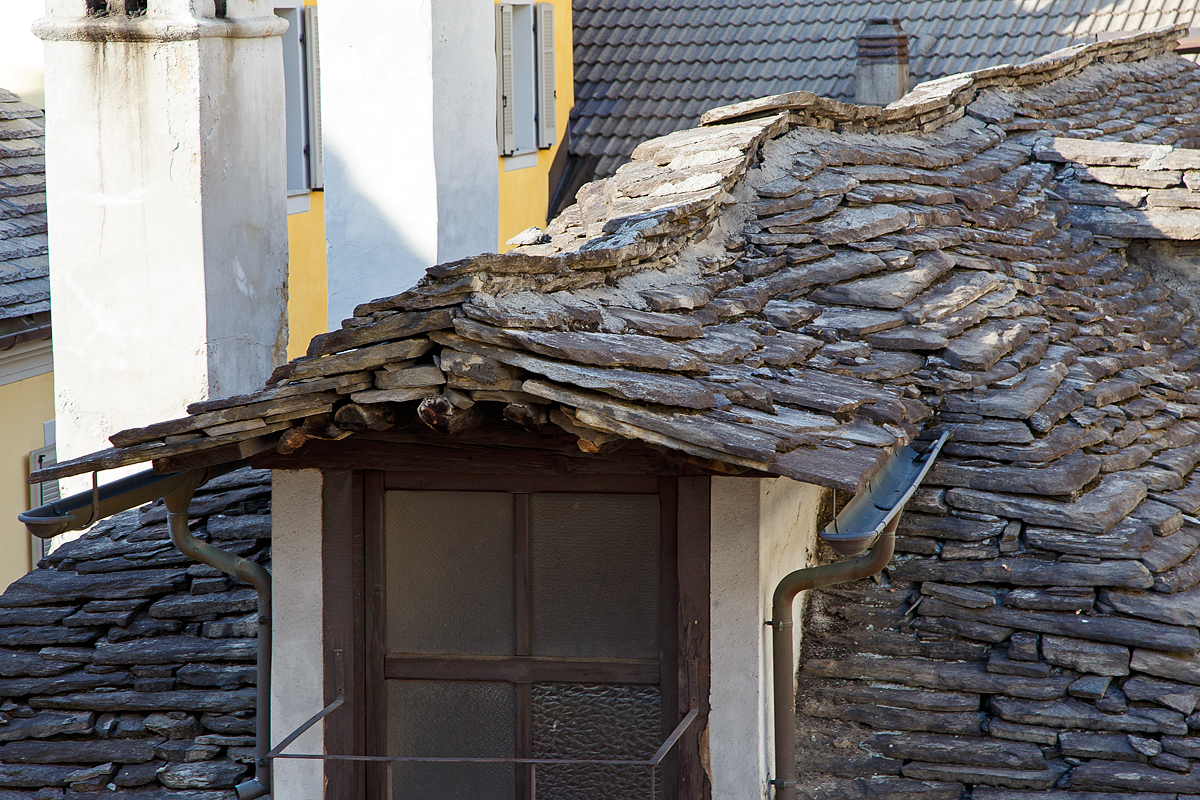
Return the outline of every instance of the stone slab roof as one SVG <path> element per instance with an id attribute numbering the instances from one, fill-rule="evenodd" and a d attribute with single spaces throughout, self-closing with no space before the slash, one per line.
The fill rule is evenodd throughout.
<path id="1" fill-rule="evenodd" d="M 564 429 L 586 442 L 607 437 L 639 440 L 700 460 L 854 491 L 877 470 L 895 445 L 909 442 L 938 410 L 954 426 L 997 417 L 990 425 L 1034 452 L 999 450 L 1021 461 L 1105 446 L 1104 420 L 1077 404 L 1104 406 L 1105 392 L 1162 392 L 1161 403 L 1189 405 L 1192 378 L 1168 375 L 1192 369 L 1191 356 L 1174 352 L 1193 340 L 1190 307 L 1124 262 L 1124 241 L 1071 227 L 1064 186 L 1085 185 L 1062 159 L 1058 140 L 1139 142 L 1183 155 L 1200 134 L 1200 72 L 1170 52 L 1179 29 L 1070 49 L 1028 65 L 987 70 L 923 86 L 887 109 L 852 106 L 801 92 L 711 110 L 708 126 L 645 142 L 615 177 L 583 187 L 578 202 L 550 224 L 549 242 L 435 266 L 415 289 L 360 306 L 343 328 L 314 338 L 307 356 L 280 367 L 259 394 L 194 404 L 188 417 L 113 435 L 114 448 L 40 472 L 44 479 L 181 455 L 241 454 L 269 445 L 290 453 L 310 438 L 349 436 L 368 409 L 437 398 L 449 410 L 499 402 L 511 418 Z M 1075 384 L 1063 383 L 1084 357 L 1106 359 Z M 1187 410 L 1165 405 L 1154 414 L 1184 417 Z"/>
<path id="2" fill-rule="evenodd" d="M 19 800 L 108 797 L 118 800 L 233 800 L 232 786 L 253 769 L 257 603 L 255 591 L 183 556 L 171 543 L 161 502 L 102 521 L 79 539 L 59 547 L 34 570 L 8 587 L 0 599 L 0 712 L 0 797 Z M 266 564 L 270 553 L 270 472 L 241 469 L 202 487 L 192 504 L 193 528 L 202 539 L 240 556 Z"/>
<path id="3" fill-rule="evenodd" d="M 21 100 L 13 93 L 0 90 L 0 336 L 18 332 L 22 318 L 30 318 L 29 325 L 48 324 L 49 309 L 48 246 L 47 237 L 42 112 Z M 41 315 L 44 319 L 33 319 L 33 315 Z"/>
<path id="4" fill-rule="evenodd" d="M 898 17 L 912 37 L 910 70 L 914 83 L 1004 63 L 1022 63 L 1067 46 L 1096 40 L 1096 36 L 1151 29 L 1165 25 L 1197 25 L 1198 6 L 1189 0 L 1073 0 L 1069 2 L 1021 2 L 1017 0 L 914 0 L 907 2 L 828 0 L 583 0 L 574 6 L 576 114 L 572 124 L 572 154 L 600 157 L 595 176 L 610 176 L 642 140 L 694 126 L 707 109 L 741 99 L 803 89 L 845 102 L 854 100 L 855 39 L 868 18 Z"/>
<path id="5" fill-rule="evenodd" d="M 352 437 L 418 414 L 434 429 L 477 407 L 503 408 L 508 424 L 571 432 L 585 454 L 634 438 L 702 462 L 852 489 L 899 442 L 949 429 L 955 435 L 902 518 L 894 561 L 881 577 L 816 593 L 806 615 L 798 714 L 802 791 L 816 800 L 1190 800 L 1200 794 L 1200 470 L 1200 335 L 1189 302 L 1130 259 L 1132 235 L 1178 236 L 1190 207 L 1148 202 L 1153 189 L 1184 195 L 1200 135 L 1200 71 L 1171 53 L 1174 29 L 924 88 L 910 105 L 883 113 L 797 93 L 713 111 L 714 124 L 645 143 L 614 178 L 591 185 L 549 231 L 551 242 L 437 266 L 415 290 L 363 305 L 341 329 L 316 337 L 308 356 L 280 368 L 262 393 L 196 404 L 186 418 L 114 435 L 115 449 L 59 466 L 50 476 L 173 457 L 225 460 L 268 449 L 302 455 L 307 441 Z M 0 784 L 12 798 L 32 799 L 39 779 L 76 797 L 103 780 L 147 782 L 114 797 L 229 797 L 167 794 L 160 786 L 226 787 L 245 750 L 249 720 L 244 633 L 209 573 L 192 572 L 165 549 L 161 507 L 94 532 L 0 596 L 0 666 L 14 740 L 0 746 Z M 240 542 L 263 559 L 254 517 L 227 536 L 230 503 L 208 494 L 192 505 L 208 537 Z M 47 710 L 83 716 L 46 744 L 34 733 Z M 1090 212 L 1142 213 L 1124 233 Z M 141 750 L 111 753 L 125 724 Z M 257 494 L 237 511 L 262 512 Z"/>

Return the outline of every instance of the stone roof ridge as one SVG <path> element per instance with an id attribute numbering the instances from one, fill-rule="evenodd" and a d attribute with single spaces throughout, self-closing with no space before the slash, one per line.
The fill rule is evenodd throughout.
<path id="1" fill-rule="evenodd" d="M 191 468 L 273 451 L 281 457 L 351 436 L 434 446 L 460 446 L 463 439 L 428 440 L 429 430 L 449 431 L 455 415 L 503 426 L 527 448 L 562 446 L 573 459 L 632 443 L 709 471 L 778 475 L 848 491 L 858 490 L 897 448 L 932 428 L 956 432 L 944 456 L 973 463 L 954 475 L 994 491 L 1055 475 L 1076 455 L 1089 468 L 1061 473 L 1062 484 L 1039 482 L 1032 494 L 1076 497 L 1099 478 L 1090 467 L 1106 463 L 1105 493 L 1126 471 L 1166 487 L 1174 480 L 1143 467 L 1156 449 L 1194 444 L 1186 419 L 1200 415 L 1199 332 L 1189 300 L 1127 255 L 1131 238 L 1200 238 L 1200 205 L 1192 190 L 1200 173 L 1200 72 L 1192 62 L 1157 52 L 1162 42 L 1149 39 L 1136 61 L 1095 61 L 1082 70 L 1020 91 L 983 93 L 962 116 L 928 132 L 828 129 L 793 123 L 790 110 L 678 132 L 643 143 L 613 177 L 584 186 L 578 202 L 546 228 L 550 241 L 440 265 L 413 290 L 359 306 L 342 328 L 313 338 L 307 355 L 277 368 L 262 391 L 192 404 L 186 417 L 115 433 L 112 448 L 38 472 L 39 480 L 151 461 L 159 471 Z M 1048 470 L 973 466 L 988 461 L 1056 464 Z"/>
<path id="2" fill-rule="evenodd" d="M 781 111 L 791 112 L 790 123 L 823 128 L 834 128 L 879 132 L 932 131 L 962 116 L 966 107 L 982 91 L 993 88 L 1030 89 L 1075 75 L 1096 62 L 1119 63 L 1168 53 L 1190 29 L 1185 23 L 1090 43 L 1070 46 L 1023 64 L 1003 64 L 939 78 L 919 84 L 903 97 L 885 107 L 858 105 L 820 96 L 804 90 L 745 101 L 709 110 L 701 118 L 701 125 L 716 125 Z"/>

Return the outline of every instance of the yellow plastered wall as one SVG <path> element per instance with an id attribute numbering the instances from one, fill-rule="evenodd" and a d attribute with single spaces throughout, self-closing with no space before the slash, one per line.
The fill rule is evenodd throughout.
<path id="1" fill-rule="evenodd" d="M 304 355 L 312 338 L 329 330 L 328 311 L 328 291 L 324 205 L 323 192 L 318 190 L 309 193 L 310 205 L 308 212 L 290 215 L 288 221 L 289 256 L 287 309 L 289 326 L 287 356 L 291 359 Z M 304 6 L 317 6 L 317 0 L 304 0 Z"/>
<path id="2" fill-rule="evenodd" d="M 548 183 L 551 165 L 565 138 L 570 112 L 574 104 L 573 85 L 572 19 L 570 0 L 552 0 L 554 7 L 554 25 L 557 144 L 551 148 L 538 151 L 537 166 L 505 172 L 504 158 L 499 158 L 499 235 L 498 248 L 501 253 L 511 248 L 504 243 L 516 234 L 532 226 L 545 227 L 550 195 Z"/>
<path id="3" fill-rule="evenodd" d="M 323 191 L 310 192 L 310 208 L 307 212 L 290 215 L 288 219 L 289 253 L 288 284 L 288 322 L 289 326 L 287 356 L 291 359 L 305 354 L 308 344 L 313 337 L 328 330 L 328 292 Z"/>
<path id="4" fill-rule="evenodd" d="M 16 518 L 17 514 L 30 508 L 30 495 L 27 480 L 29 470 L 28 453 L 44 445 L 43 423 L 55 418 L 53 373 L 41 375 L 0 386 L 0 408 L 5 420 L 5 446 L 0 449 L 0 592 L 32 567 L 30 534 Z"/>

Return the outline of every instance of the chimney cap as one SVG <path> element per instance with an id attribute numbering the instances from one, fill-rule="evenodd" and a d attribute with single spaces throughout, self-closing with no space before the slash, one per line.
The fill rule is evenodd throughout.
<path id="1" fill-rule="evenodd" d="M 909 56 L 909 35 L 902 29 L 899 18 L 878 18 L 869 18 L 857 37 L 857 59 L 860 64 L 876 62 L 902 63 L 907 65 Z"/>

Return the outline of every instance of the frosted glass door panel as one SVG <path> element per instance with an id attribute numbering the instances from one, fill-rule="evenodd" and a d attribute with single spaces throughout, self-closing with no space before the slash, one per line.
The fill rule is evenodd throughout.
<path id="1" fill-rule="evenodd" d="M 389 756 L 512 758 L 514 750 L 515 687 L 504 683 L 456 681 L 411 681 L 389 680 L 387 684 L 387 752 Z M 515 793 L 514 770 L 512 764 L 432 763 L 411 762 L 394 764 L 395 795 L 389 800 L 513 800 Z"/>
<path id="2" fill-rule="evenodd" d="M 620 658 L 658 658 L 659 549 L 659 503 L 656 495 L 534 494 L 530 501 L 533 599 L 532 650 L 538 656 Z"/>
<path id="3" fill-rule="evenodd" d="M 642 760 L 650 758 L 657 749 L 661 735 L 661 701 L 658 687 L 555 684 L 536 684 L 532 686 L 533 757 L 538 758 L 577 758 L 584 753 L 587 758 L 621 760 L 625 759 Z M 543 765 L 537 770 L 537 797 L 541 800 L 645 800 L 649 797 L 650 773 L 647 767 L 591 765 Z"/>
<path id="4" fill-rule="evenodd" d="M 389 491 L 385 497 L 386 574 L 387 578 L 386 640 L 388 652 L 451 655 L 511 655 L 514 645 L 513 556 L 513 498 L 509 493 L 463 492 Z"/>

